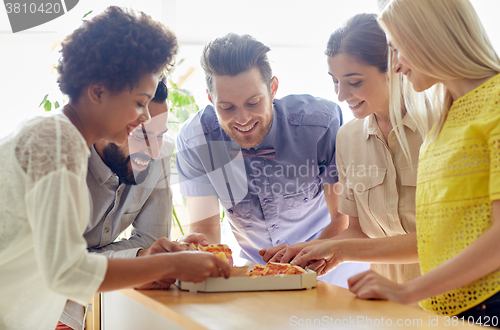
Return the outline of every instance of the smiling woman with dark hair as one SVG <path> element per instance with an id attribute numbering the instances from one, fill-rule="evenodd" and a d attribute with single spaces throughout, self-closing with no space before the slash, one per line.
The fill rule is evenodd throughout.
<path id="1" fill-rule="evenodd" d="M 337 137 L 336 161 L 341 185 L 339 211 L 349 216 L 349 227 L 330 241 L 303 249 L 293 262 L 316 270 L 321 274 L 329 271 L 341 263 L 349 261 L 370 262 L 371 268 L 383 276 L 399 283 L 405 283 L 420 275 L 416 245 L 415 199 L 418 154 L 426 129 L 417 130 L 407 92 L 405 101 L 408 106 L 401 111 L 400 116 L 405 119 L 397 129 L 391 126 L 389 108 L 390 96 L 389 92 L 388 57 L 389 51 L 384 31 L 379 25 L 375 14 L 358 14 L 348 20 L 329 37 L 326 50 L 329 72 L 339 101 L 347 103 L 355 118 L 340 128 Z M 405 138 L 408 151 L 397 140 L 398 130 Z M 283 261 L 288 261 L 298 248 L 292 247 Z M 402 94 L 398 89 L 392 97 L 402 100 Z"/>
<path id="2" fill-rule="evenodd" d="M 229 275 L 229 266 L 213 254 L 180 252 L 130 259 L 109 259 L 104 256 L 88 253 L 83 234 L 89 220 L 89 199 L 86 181 L 89 147 L 102 138 L 119 145 L 126 141 L 133 129 L 149 119 L 148 105 L 156 90 L 159 74 L 171 63 L 177 48 L 175 36 L 147 15 L 110 7 L 105 12 L 86 22 L 64 40 L 58 69 L 60 89 L 71 98 L 61 114 L 49 117 L 36 118 L 26 122 L 15 132 L 0 142 L 0 155 L 3 163 L 0 175 L 0 271 L 0 329 L 41 329 L 54 330 L 67 299 L 86 305 L 95 292 L 141 285 L 156 281 L 175 278 L 197 282 L 209 276 Z"/>

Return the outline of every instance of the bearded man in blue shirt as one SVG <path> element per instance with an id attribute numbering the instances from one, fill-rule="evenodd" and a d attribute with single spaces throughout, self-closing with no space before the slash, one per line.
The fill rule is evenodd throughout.
<path id="1" fill-rule="evenodd" d="M 342 123 L 342 115 L 339 106 L 330 101 L 307 95 L 290 95 L 280 99 L 275 99 L 279 83 L 277 77 L 273 76 L 267 55 L 270 48 L 250 36 L 231 33 L 206 44 L 201 61 L 206 77 L 208 99 L 212 104 L 200 111 L 183 126 L 177 138 L 177 163 L 181 192 L 187 200 L 191 232 L 205 233 L 210 243 L 220 243 L 221 235 L 219 202 L 225 210 L 234 235 L 241 248 L 241 257 L 251 262 L 261 264 L 271 259 L 277 251 L 293 244 L 332 237 L 344 230 L 348 224 L 347 217 L 338 213 L 337 174 L 335 163 L 335 140 L 337 131 Z M 348 277 L 369 268 L 364 264 L 344 264 L 320 279 L 346 287 Z"/>

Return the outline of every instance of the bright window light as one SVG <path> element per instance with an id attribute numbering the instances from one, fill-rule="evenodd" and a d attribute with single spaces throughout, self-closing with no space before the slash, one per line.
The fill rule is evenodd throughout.
<path id="1" fill-rule="evenodd" d="M 274 72 L 280 82 L 277 98 L 292 93 L 307 93 L 337 101 L 328 73 L 324 50 L 329 35 L 349 17 L 360 12 L 377 12 L 377 0 L 255 0 L 251 1 L 235 0 L 118 0 L 114 1 L 92 0 L 81 0 L 73 10 L 50 22 L 23 32 L 12 34 L 4 6 L 0 6 L 0 95 L 3 100 L 0 125 L 0 138 L 8 134 L 22 121 L 37 115 L 44 115 L 45 111 L 38 106 L 46 93 L 53 99 L 63 99 L 55 82 L 56 77 L 50 68 L 58 59 L 57 51 L 50 52 L 53 45 L 80 25 L 82 16 L 91 10 L 98 13 L 109 5 L 127 6 L 144 11 L 169 26 L 177 34 L 180 45 L 178 60 L 185 59 L 176 74 L 181 74 L 191 67 L 197 68 L 184 87 L 192 92 L 201 107 L 207 104 L 203 74 L 199 64 L 201 49 L 206 42 L 229 32 L 244 33 L 252 35 L 273 48 L 269 54 Z M 496 48 L 500 50 L 500 23 L 495 14 L 500 12 L 500 1 L 472 0 Z M 353 117 L 345 105 L 341 105 L 346 121 Z"/>

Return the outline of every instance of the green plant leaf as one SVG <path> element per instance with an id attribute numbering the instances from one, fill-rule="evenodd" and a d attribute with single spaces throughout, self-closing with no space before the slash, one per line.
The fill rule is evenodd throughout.
<path id="1" fill-rule="evenodd" d="M 45 111 L 51 111 L 52 107 L 52 103 L 50 101 L 46 100 L 44 106 Z"/>
<path id="2" fill-rule="evenodd" d="M 185 235 L 182 227 L 178 218 L 176 214 L 175 208 L 174 206 L 172 212 L 175 219 L 178 225 L 182 235 Z"/>
<path id="3" fill-rule="evenodd" d="M 43 99 L 39 106 L 40 107 L 46 102 L 49 94 L 46 94 Z"/>
<path id="4" fill-rule="evenodd" d="M 84 15 L 82 18 L 83 19 L 89 15 L 94 11 L 92 10 L 90 11 L 85 14 Z"/>
<path id="5" fill-rule="evenodd" d="M 59 101 L 55 101 L 54 103 L 55 109 L 59 108 L 60 106 L 61 105 L 57 102 Z"/>

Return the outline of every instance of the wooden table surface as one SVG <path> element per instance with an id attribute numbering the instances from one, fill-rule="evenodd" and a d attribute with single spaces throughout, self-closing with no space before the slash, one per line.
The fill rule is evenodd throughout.
<path id="1" fill-rule="evenodd" d="M 145 291 L 131 290 L 121 290 L 120 292 L 173 322 L 187 329 L 305 329 L 327 329 L 338 328 L 367 329 L 378 328 L 437 329 L 450 329 L 454 325 L 462 325 L 462 320 L 455 320 L 423 311 L 415 307 L 406 306 L 386 301 L 369 301 L 357 299 L 349 290 L 319 281 L 316 288 L 307 290 L 250 292 L 210 293 L 192 293 L 174 288 L 162 291 L 158 290 Z M 464 326 L 471 328 L 466 321 Z"/>

